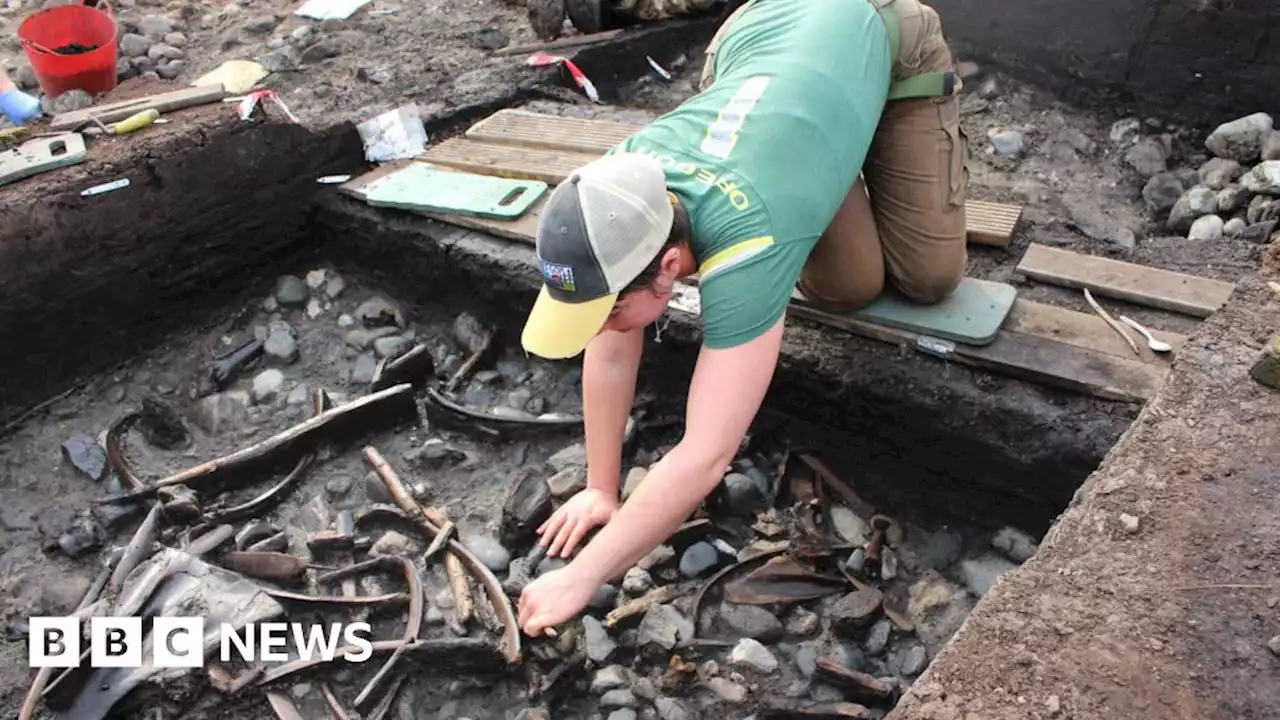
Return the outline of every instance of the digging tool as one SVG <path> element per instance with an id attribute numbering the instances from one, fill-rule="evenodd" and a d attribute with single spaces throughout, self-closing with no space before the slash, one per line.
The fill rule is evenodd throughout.
<path id="1" fill-rule="evenodd" d="M 134 114 L 125 119 L 107 126 L 109 134 L 120 135 L 134 132 L 150 126 L 160 119 L 160 111 L 154 108 L 150 108 Z"/>
<path id="2" fill-rule="evenodd" d="M 1170 352 L 1173 348 L 1169 343 L 1156 339 L 1150 331 L 1132 319 L 1126 316 L 1120 316 L 1119 320 L 1135 330 L 1145 337 L 1148 341 L 1148 346 L 1153 352 L 1162 353 Z"/>

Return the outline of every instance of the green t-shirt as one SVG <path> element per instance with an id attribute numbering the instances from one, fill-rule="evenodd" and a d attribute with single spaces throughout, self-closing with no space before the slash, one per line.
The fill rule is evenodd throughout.
<path id="1" fill-rule="evenodd" d="M 699 264 L 704 343 L 711 348 L 733 347 L 752 340 L 773 325 L 785 310 L 807 257 L 859 175 L 881 115 L 890 83 L 889 41 L 883 22 L 868 0 L 755 0 L 726 31 L 716 55 L 713 85 L 631 136 L 610 152 L 647 153 L 662 161 L 670 190 L 681 198 L 692 224 L 692 249 Z"/>

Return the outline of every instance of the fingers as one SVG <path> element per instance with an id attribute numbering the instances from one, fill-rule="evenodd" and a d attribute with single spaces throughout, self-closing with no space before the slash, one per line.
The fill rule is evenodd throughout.
<path id="1" fill-rule="evenodd" d="M 559 556 L 561 550 L 576 528 L 584 522 L 580 517 L 574 517 L 560 528 L 555 537 L 547 553 L 549 557 L 555 557 Z"/>
<path id="2" fill-rule="evenodd" d="M 533 616 L 531 620 L 525 625 L 525 633 L 530 636 L 537 636 L 543 634 L 549 628 L 554 625 L 554 618 L 548 613 L 540 613 Z"/>
<path id="3" fill-rule="evenodd" d="M 538 534 L 542 536 L 540 540 L 541 544 L 546 544 L 546 538 L 555 536 L 570 518 L 570 512 L 566 510 L 566 506 L 561 506 L 538 530 Z M 554 556 L 554 551 L 548 553 Z"/>
<path id="4" fill-rule="evenodd" d="M 518 604 L 518 623 L 527 635 L 534 637 L 544 633 L 548 627 L 554 625 L 554 621 L 547 612 L 541 611 L 538 597 L 540 593 L 532 583 L 522 591 Z"/>
<path id="5" fill-rule="evenodd" d="M 564 546 L 562 557 L 569 557 L 583 538 L 593 527 L 593 524 L 584 520 L 577 523 L 573 528 Z"/>

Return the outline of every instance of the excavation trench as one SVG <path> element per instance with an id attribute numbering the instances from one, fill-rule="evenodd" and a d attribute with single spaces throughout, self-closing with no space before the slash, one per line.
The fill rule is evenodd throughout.
<path id="1" fill-rule="evenodd" d="M 27 617 L 72 611 L 109 547 L 126 544 L 144 509 L 89 510 L 119 484 L 93 440 L 149 397 L 175 410 L 186 429 L 186 442 L 162 448 L 137 429 L 124 434 L 124 452 L 146 483 L 267 440 L 314 415 L 313 392 L 324 389 L 337 407 L 368 395 L 378 367 L 421 344 L 434 370 L 417 379 L 435 387 L 456 373 L 484 329 L 493 339 L 451 397 L 474 408 L 522 418 L 580 414 L 580 375 L 575 363 L 544 363 L 519 351 L 518 332 L 537 285 L 530 248 L 404 213 L 375 210 L 314 181 L 319 176 L 362 171 L 361 143 L 349 126 L 316 135 L 289 124 L 243 125 L 214 112 L 195 111 L 180 132 L 172 124 L 106 158 L 9 189 L 0 218 L 0 324 L 14 343 L 0 360 L 0 395 L 8 431 L 0 448 L 6 467 L 5 611 L 12 637 L 22 639 Z M 606 639 L 617 647 L 579 669 L 571 641 L 524 641 L 524 665 L 540 683 L 560 664 L 569 669 L 540 699 L 573 716 L 677 700 L 696 710 L 734 702 L 740 688 L 752 688 L 743 716 L 762 697 L 812 704 L 856 697 L 813 669 L 819 659 L 886 680 L 888 696 L 862 700 L 879 715 L 946 642 L 992 580 L 1031 552 L 1017 532 L 1039 539 L 1137 413 L 1134 406 L 1104 402 L 944 364 L 889 346 L 793 321 L 770 393 L 738 471 L 777 508 L 760 520 L 768 502 L 726 481 L 708 510 L 711 522 L 671 541 L 673 555 L 614 582 L 626 588 L 592 606 L 597 617 L 650 586 L 705 580 L 734 553 L 779 538 L 803 545 L 795 508 L 815 490 L 822 500 L 815 526 L 840 550 L 825 549 L 809 562 L 840 582 L 854 546 L 865 545 L 873 511 L 893 520 L 888 545 L 898 567 L 883 579 L 867 564 L 860 581 L 879 586 L 885 600 L 863 615 L 851 606 L 852 585 L 798 602 L 726 606 L 717 583 L 693 620 L 691 592 L 674 601 L 677 634 L 725 641 L 757 636 L 779 667 L 769 672 L 715 644 L 674 649 L 693 670 L 672 670 L 656 629 L 625 620 Z M 287 552 L 309 557 L 307 536 L 333 528 L 337 512 L 365 510 L 385 489 L 361 449 L 375 447 L 423 503 L 444 510 L 467 545 L 504 579 L 509 561 L 529 551 L 529 535 L 503 533 L 504 504 L 514 484 L 568 467 L 582 431 L 574 426 L 493 435 L 476 422 L 437 408 L 372 432 L 359 428 L 328 442 L 280 506 L 234 523 L 236 531 L 259 519 L 283 534 Z M 486 646 L 471 665 L 427 652 L 396 698 L 403 717 L 512 717 L 532 705 L 523 669 L 495 672 L 495 649 Z M 696 357 L 698 334 L 693 318 L 674 312 L 660 339 L 649 336 L 634 440 L 627 447 L 622 473 L 634 480 L 679 439 L 685 389 Z M 131 696 L 130 702 L 268 717 L 259 687 L 227 697 L 196 682 Z M 284 682 L 282 691 L 320 717 L 322 678 L 348 703 L 380 663 Z M 424 638 L 450 638 L 456 603 L 438 557 L 424 566 Z M 419 558 L 425 546 L 408 528 L 369 530 L 374 554 Z M 216 389 L 206 387 L 210 359 L 260 341 L 263 352 Z M 6 644 L 5 711 L 16 710 L 26 688 L 25 641 Z M 225 504 L 245 501 L 283 476 L 257 469 L 234 477 Z M 372 614 L 380 640 L 403 632 L 402 608 Z M 402 591 L 395 575 L 379 575 L 358 587 L 363 596 Z M 84 198 L 80 190 L 124 176 L 132 181 L 125 190 Z M 465 633 L 492 640 L 498 636 L 473 619 Z M 816 458 L 837 480 L 825 483 L 805 458 Z M 687 573 L 709 546 L 708 568 Z M 787 476 L 770 487 L 784 457 Z M 305 581 L 289 589 L 323 592 Z"/>

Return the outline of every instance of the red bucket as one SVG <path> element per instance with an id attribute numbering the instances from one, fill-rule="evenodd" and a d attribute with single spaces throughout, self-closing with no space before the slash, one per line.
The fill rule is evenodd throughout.
<path id="1" fill-rule="evenodd" d="M 17 33 L 43 92 L 54 98 L 68 90 L 79 89 L 97 95 L 115 88 L 117 81 L 117 25 L 110 7 L 106 2 L 100 2 L 97 8 L 81 4 L 56 6 L 33 14 L 20 25 Z"/>

